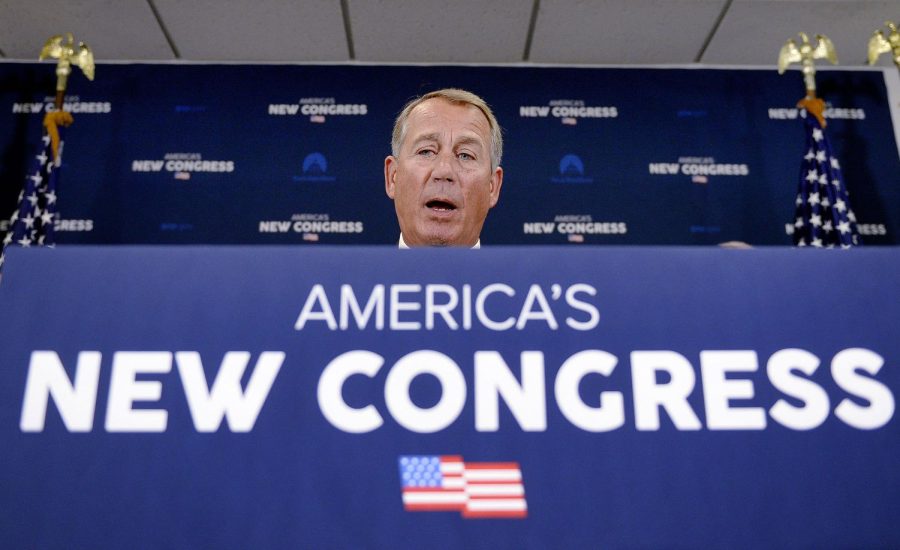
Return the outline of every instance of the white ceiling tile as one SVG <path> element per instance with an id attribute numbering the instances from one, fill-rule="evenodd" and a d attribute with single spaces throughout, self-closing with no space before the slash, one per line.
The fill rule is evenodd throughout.
<path id="1" fill-rule="evenodd" d="M 365 61 L 456 62 L 489 63 L 522 61 L 533 2 L 529 0 L 453 0 L 426 0 L 404 2 L 395 0 L 348 0 L 356 59 Z"/>
<path id="2" fill-rule="evenodd" d="M 568 63 L 645 64 L 658 63 L 688 63 L 693 62 L 725 4 L 725 0 L 542 0 L 535 28 L 530 60 L 535 62 Z"/>
<path id="3" fill-rule="evenodd" d="M 711 32 L 726 0 L 540 0 L 529 60 L 538 63 L 611 63 L 615 64 L 692 63 Z M 357 60 L 383 62 L 453 62 L 490 63 L 522 61 L 534 0 L 346 0 Z M 152 0 L 183 59 L 223 61 L 344 61 L 350 59 L 340 0 Z M 774 65 L 780 45 L 799 31 L 828 34 L 836 45 L 842 65 L 862 65 L 870 36 L 887 19 L 900 20 L 900 0 L 734 0 L 701 61 L 713 64 Z M 52 35 L 70 31 L 93 47 L 98 59 L 171 59 L 173 54 L 147 0 L 0 0 L 0 50 L 9 59 L 35 59 L 44 41 Z M 879 65 L 891 66 L 891 59 L 882 55 Z"/>
<path id="4" fill-rule="evenodd" d="M 702 61 L 708 63 L 767 65 L 776 65 L 780 48 L 790 38 L 798 39 L 797 32 L 806 32 L 812 40 L 814 34 L 825 34 L 831 39 L 836 48 L 840 64 L 844 66 L 859 66 L 865 64 L 868 42 L 875 30 L 882 27 L 886 18 L 900 23 L 900 0 L 881 1 L 825 0 L 735 0 L 706 51 Z M 879 64 L 886 65 L 891 64 L 885 55 Z"/>
<path id="5" fill-rule="evenodd" d="M 344 61 L 350 58 L 339 0 L 308 0 L 293 2 L 281 0 L 193 0 L 188 2 L 179 0 L 154 0 L 160 16 L 182 58 L 196 60 L 267 61 Z"/>
<path id="6" fill-rule="evenodd" d="M 83 41 L 91 47 L 97 60 L 118 59 L 173 59 L 173 54 L 146 0 L 93 0 L 65 1 L 61 0 L 43 1 L 5 0 L 0 4 L 0 48 L 8 58 L 21 59 L 36 59 L 42 46 L 50 36 L 72 32 L 77 41 Z"/>

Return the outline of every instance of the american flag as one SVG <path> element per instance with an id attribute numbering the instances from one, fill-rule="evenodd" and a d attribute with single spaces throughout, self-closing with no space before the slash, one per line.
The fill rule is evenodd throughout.
<path id="1" fill-rule="evenodd" d="M 36 246 L 52 246 L 54 241 L 54 223 L 57 216 L 57 197 L 56 192 L 63 145 L 60 140 L 58 156 L 54 161 L 50 137 L 45 130 L 40 151 L 32 160 L 25 181 L 25 185 L 19 195 L 16 209 L 10 217 L 6 235 L 0 253 L 0 269 L 2 269 L 7 246 L 15 244 L 23 247 Z"/>
<path id="2" fill-rule="evenodd" d="M 832 248 L 839 246 L 846 248 L 860 244 L 855 215 L 850 207 L 847 189 L 843 178 L 838 160 L 833 154 L 832 148 L 817 118 L 808 114 L 804 108 L 801 112 L 806 132 L 806 153 L 803 158 L 796 200 L 795 220 L 792 226 L 794 244 L 801 247 L 806 246 Z"/>
<path id="3" fill-rule="evenodd" d="M 408 455 L 399 457 L 399 468 L 404 509 L 408 511 L 458 511 L 466 518 L 527 518 L 527 506 L 519 463 L 512 462 L 465 462 L 461 456 Z"/>

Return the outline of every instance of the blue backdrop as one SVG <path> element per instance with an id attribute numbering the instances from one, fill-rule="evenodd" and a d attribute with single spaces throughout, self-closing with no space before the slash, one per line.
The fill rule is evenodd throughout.
<path id="1" fill-rule="evenodd" d="M 674 547 L 900 547 L 900 431 L 894 410 L 900 379 L 899 304 L 900 256 L 888 247 L 829 254 L 783 248 L 736 251 L 702 248 L 533 248 L 495 247 L 479 251 L 395 250 L 385 247 L 64 247 L 56 250 L 12 249 L 0 293 L 0 305 L 8 321 L 0 354 L 0 510 L 0 531 L 10 547 L 425 548 Z M 455 512 L 405 512 L 397 467 L 400 455 L 462 455 L 468 461 L 519 462 L 528 510 L 527 519 L 465 519 Z M 281 365 L 252 422 L 239 431 L 228 417 L 210 433 L 200 432 L 184 372 L 185 352 L 196 352 L 202 365 L 201 391 L 223 376 L 226 353 L 247 352 L 240 391 L 250 391 L 266 352 Z M 465 389 L 462 407 L 437 414 L 440 423 L 425 431 L 418 412 L 397 416 L 391 380 L 410 353 L 433 351 L 430 361 L 407 360 L 407 366 L 460 374 Z M 528 394 L 526 408 L 508 399 L 478 404 L 479 385 L 508 369 L 512 386 L 539 387 L 524 372 L 538 361 L 545 389 Z M 401 391 L 425 412 L 443 402 L 452 388 L 426 372 Z M 613 357 L 611 370 L 585 374 L 569 393 L 558 391 L 563 366 L 574 354 L 592 350 L 589 371 Z M 383 359 L 373 372 L 343 378 L 340 392 L 320 391 L 325 372 L 352 372 L 366 360 L 346 358 L 353 350 Z M 344 404 L 356 410 L 371 406 L 382 423 L 353 431 L 326 414 Z M 593 432 L 571 407 L 621 413 L 620 425 Z M 363 307 L 375 295 L 371 317 L 362 323 L 341 305 L 350 290 Z M 544 427 L 513 415 L 541 407 L 546 410 Z M 383 285 L 384 325 L 378 328 L 378 285 Z M 50 393 L 39 379 L 53 376 L 64 384 Z M 496 430 L 479 423 L 497 412 Z M 443 304 L 449 317 L 427 314 Z M 152 422 L 134 420 L 141 413 L 157 416 Z M 662 393 L 676 398 L 658 407 Z"/>
<path id="2" fill-rule="evenodd" d="M 798 71 L 779 77 L 774 70 L 417 66 L 101 64 L 92 83 L 74 74 L 68 96 L 76 119 L 66 141 L 60 199 L 60 243 L 198 243 L 265 244 L 284 243 L 383 244 L 396 242 L 398 233 L 392 205 L 384 193 L 382 174 L 393 118 L 411 96 L 445 86 L 465 87 L 483 96 L 494 108 L 506 135 L 505 183 L 500 203 L 488 220 L 482 240 L 487 244 L 603 243 L 608 244 L 712 244 L 730 240 L 772 245 L 791 244 L 785 227 L 791 223 L 804 137 L 794 104 L 803 92 Z M 828 133 L 841 161 L 865 244 L 897 244 L 900 227 L 900 163 L 881 71 L 822 71 L 818 73 L 819 92 L 830 104 Z M 36 149 L 54 75 L 51 65 L 3 62 L 0 66 L 0 208 L 11 213 L 32 150 Z"/>

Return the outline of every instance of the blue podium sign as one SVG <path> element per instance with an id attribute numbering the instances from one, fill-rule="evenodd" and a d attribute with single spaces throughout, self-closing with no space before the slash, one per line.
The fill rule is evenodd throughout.
<path id="1" fill-rule="evenodd" d="M 835 251 L 780 249 L 487 248 L 480 250 L 399 250 L 377 247 L 62 247 L 55 250 L 11 249 L 0 291 L 6 323 L 0 355 L 1 516 L 4 543 L 14 547 L 422 548 L 673 547 L 900 547 L 900 430 L 895 409 L 900 380 L 900 252 L 886 248 Z"/>

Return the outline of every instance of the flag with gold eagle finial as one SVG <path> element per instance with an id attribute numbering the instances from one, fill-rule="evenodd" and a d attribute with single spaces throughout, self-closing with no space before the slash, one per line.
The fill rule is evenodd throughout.
<path id="1" fill-rule="evenodd" d="M 797 196 L 795 200 L 795 220 L 793 224 L 793 240 L 795 245 L 801 247 L 808 246 L 820 248 L 849 247 L 861 244 L 859 239 L 855 215 L 850 206 L 847 189 L 838 160 L 819 120 L 814 114 L 802 108 L 801 113 L 804 124 L 806 139 L 806 152 L 802 160 Z"/>
<path id="2" fill-rule="evenodd" d="M 58 201 L 57 194 L 63 146 L 58 126 L 68 126 L 72 120 L 71 114 L 60 111 L 48 114 L 44 121 L 44 130 L 39 150 L 30 161 L 23 188 L 19 195 L 16 208 L 9 219 L 9 223 L 0 254 L 0 271 L 5 261 L 5 254 L 8 246 L 52 246 L 54 242 L 54 224 L 58 214 Z"/>

